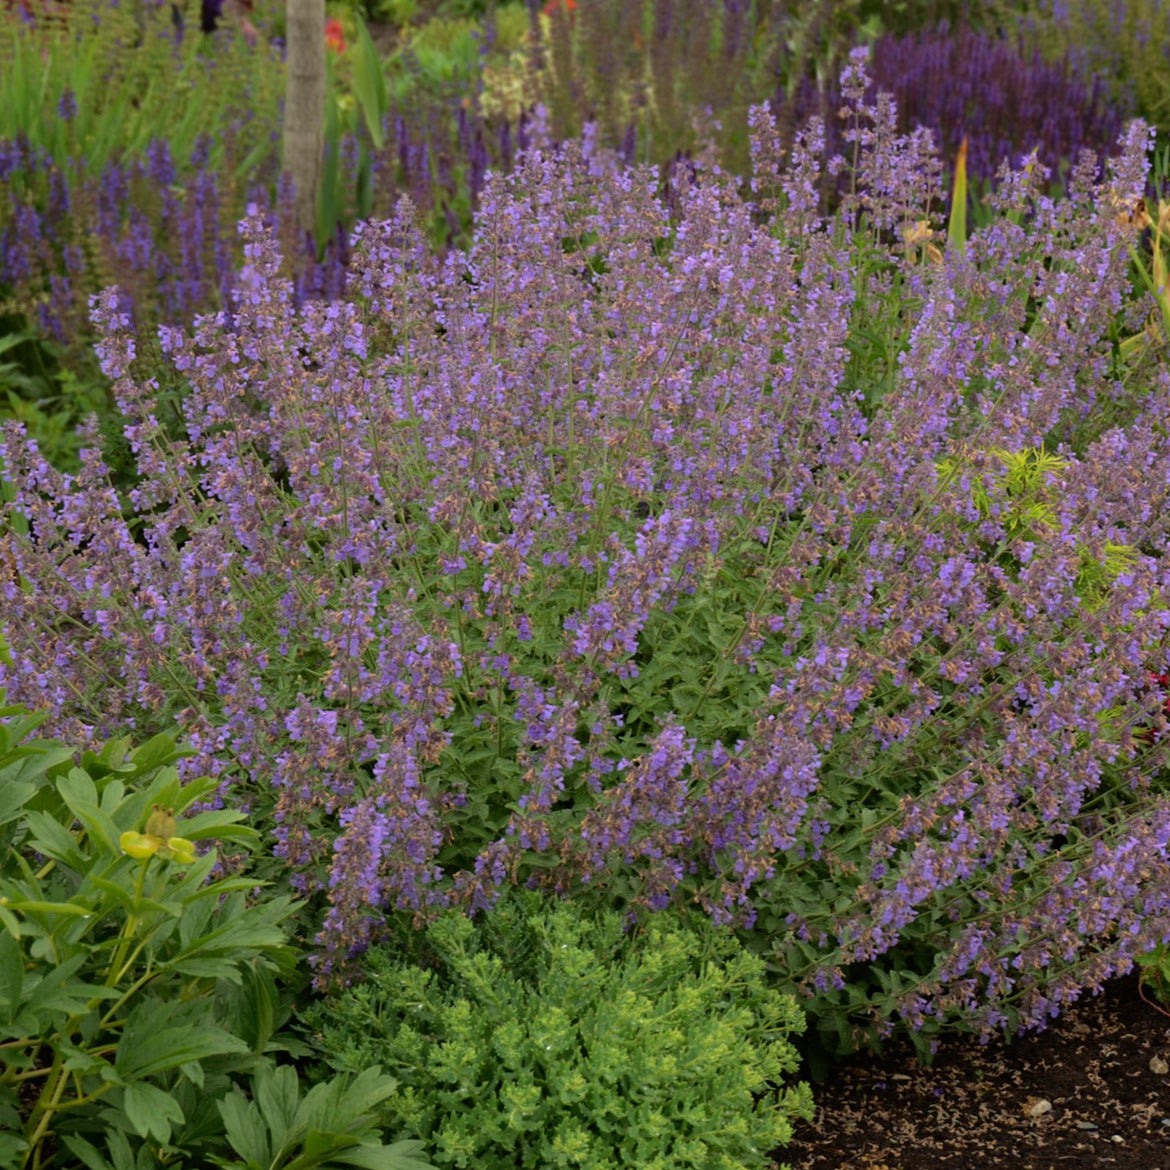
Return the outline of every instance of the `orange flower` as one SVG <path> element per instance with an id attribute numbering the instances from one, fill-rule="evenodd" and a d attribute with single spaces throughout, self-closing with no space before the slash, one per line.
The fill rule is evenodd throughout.
<path id="1" fill-rule="evenodd" d="M 546 0 L 542 11 L 544 15 L 551 17 L 560 10 L 564 11 L 572 18 L 577 7 L 576 0 Z"/>
<path id="2" fill-rule="evenodd" d="M 325 24 L 325 39 L 329 48 L 338 53 L 344 53 L 347 47 L 341 22 L 336 18 L 331 18 Z"/>

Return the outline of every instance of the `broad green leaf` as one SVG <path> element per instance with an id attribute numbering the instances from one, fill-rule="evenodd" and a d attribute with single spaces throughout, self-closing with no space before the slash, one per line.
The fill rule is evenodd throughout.
<path id="1" fill-rule="evenodd" d="M 118 841 L 120 834 L 119 828 L 109 815 L 96 804 L 88 801 L 66 798 L 68 806 L 89 833 L 91 840 L 99 844 L 105 852 L 115 854 L 119 852 Z"/>
<path id="2" fill-rule="evenodd" d="M 36 786 L 26 782 L 6 782 L 0 777 L 0 824 L 5 824 L 17 819 L 23 814 L 23 806 L 36 790 Z"/>
<path id="3" fill-rule="evenodd" d="M 176 763 L 180 759 L 187 758 L 196 754 L 193 748 L 176 746 L 177 730 L 156 735 L 133 751 L 130 757 L 140 770 L 144 773 Z"/>
<path id="4" fill-rule="evenodd" d="M 88 859 L 81 851 L 75 836 L 55 819 L 46 813 L 33 811 L 27 814 L 26 821 L 31 835 L 27 844 L 37 852 L 76 870 L 84 869 L 88 864 Z"/>
<path id="5" fill-rule="evenodd" d="M 87 1170 L 114 1170 L 109 1161 L 86 1139 L 73 1135 L 62 1135 L 62 1139 L 65 1145 Z"/>
<path id="6" fill-rule="evenodd" d="M 56 785 L 58 791 L 67 804 L 71 799 L 75 799 L 96 804 L 99 797 L 98 791 L 91 776 L 83 769 L 75 767 L 68 771 L 65 775 L 58 778 Z"/>
<path id="7" fill-rule="evenodd" d="M 335 1161 L 348 1165 L 361 1167 L 365 1170 L 434 1170 L 434 1166 L 425 1159 L 423 1142 L 407 1138 L 389 1145 L 376 1145 L 365 1143 L 355 1149 L 342 1152 L 333 1157 Z"/>
<path id="8" fill-rule="evenodd" d="M 230 959 L 218 959 L 196 956 L 168 963 L 165 968 L 194 978 L 225 979 L 237 985 L 241 980 L 238 963 Z"/>
<path id="9" fill-rule="evenodd" d="M 248 1053 L 248 1047 L 243 1041 L 220 1028 L 204 1024 L 200 1026 L 185 1024 L 159 1026 L 166 1018 L 168 1005 L 143 1005 L 148 1011 L 139 1010 L 127 1024 L 119 1043 L 113 1066 L 124 1080 L 144 1079 L 193 1061 L 233 1053 Z M 142 1026 L 147 1020 L 152 1025 L 148 1030 Z"/>
<path id="10" fill-rule="evenodd" d="M 233 1033 L 245 1040 L 257 1056 L 263 1053 L 277 1028 L 277 1014 L 280 1008 L 280 997 L 274 972 L 256 963 L 238 964 L 240 979 L 237 987 L 222 986 L 217 996 L 223 1005 L 225 1023 Z"/>
<path id="11" fill-rule="evenodd" d="M 259 842 L 259 833 L 249 825 L 239 823 L 243 817 L 239 812 L 210 811 L 182 820 L 182 836 L 192 840 L 212 839 L 222 841 L 230 841 L 242 844 L 246 842 L 250 848 Z"/>
<path id="12" fill-rule="evenodd" d="M 399 1083 L 393 1076 L 383 1075 L 378 1065 L 363 1071 L 346 1088 L 343 1095 L 347 1117 L 356 1118 L 374 1110 L 395 1092 Z"/>
<path id="13" fill-rule="evenodd" d="M 267 1132 L 258 1109 L 249 1103 L 239 1090 L 235 1090 L 216 1103 L 223 1120 L 227 1139 L 232 1148 L 250 1166 L 262 1167 L 267 1170 L 271 1162 L 271 1152 Z"/>
<path id="14" fill-rule="evenodd" d="M 180 1125 L 184 1119 L 183 1111 L 172 1096 L 154 1085 L 139 1082 L 128 1084 L 123 1091 L 122 1107 L 127 1119 L 140 1137 L 152 1137 L 160 1144 L 165 1144 L 170 1140 L 172 1125 Z"/>
<path id="15" fill-rule="evenodd" d="M 347 1134 L 313 1129 L 309 1131 L 305 1136 L 301 1153 L 288 1165 L 287 1170 L 308 1170 L 333 1160 L 338 1155 L 361 1144 L 357 1137 Z"/>
<path id="16" fill-rule="evenodd" d="M 336 1123 L 337 1117 L 339 1090 L 344 1081 L 333 1080 L 328 1082 L 319 1082 L 309 1090 L 297 1110 L 294 1122 L 294 1127 L 304 1132 L 316 1129 L 324 1129 L 331 1121 Z"/>
<path id="17" fill-rule="evenodd" d="M 74 975 L 88 960 L 87 953 L 79 953 L 52 968 L 32 985 L 29 972 L 25 972 L 25 1010 L 32 1013 L 44 1013 L 52 1018 L 82 1014 L 87 1011 L 91 1001 L 118 997 L 117 991 L 74 979 Z"/>
<path id="18" fill-rule="evenodd" d="M 259 1070 L 254 1080 L 254 1095 L 261 1114 L 277 1145 L 284 1145 L 289 1139 L 300 1100 L 300 1094 L 296 1070 L 289 1066 L 280 1066 L 275 1068 L 265 1067 Z"/>

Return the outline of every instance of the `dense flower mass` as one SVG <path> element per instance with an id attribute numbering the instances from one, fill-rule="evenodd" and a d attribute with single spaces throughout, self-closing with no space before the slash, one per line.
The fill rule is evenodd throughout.
<path id="1" fill-rule="evenodd" d="M 406 200 L 391 220 L 358 228 L 348 297 L 296 305 L 269 231 L 250 216 L 232 311 L 160 336 L 189 389 L 181 438 L 159 426 L 116 292 L 101 296 L 94 313 L 141 482 L 120 501 L 93 445 L 75 478 L 56 473 L 12 424 L 0 447 L 14 489 L 0 550 L 11 562 L 2 623 L 14 664 L 0 671 L 11 700 L 52 709 L 51 733 L 66 737 L 154 731 L 177 719 L 197 752 L 186 767 L 222 777 L 221 796 L 272 813 L 278 854 L 330 902 L 317 957 L 318 979 L 340 978 L 395 908 L 425 920 L 443 905 L 487 906 L 509 882 L 604 893 L 633 909 L 689 900 L 746 929 L 791 985 L 868 1027 L 960 1020 L 983 1032 L 1033 1023 L 1170 935 L 1170 804 L 1161 778 L 1167 752 L 1147 674 L 1166 672 L 1170 375 L 1147 355 L 1124 367 L 1110 336 L 1149 309 L 1134 305 L 1127 267 L 1135 230 L 1115 211 L 1144 190 L 1147 132 L 1133 125 L 1102 187 L 1089 160 L 1060 205 L 1040 193 L 1036 161 L 1004 178 L 996 222 L 932 264 L 901 230 L 927 221 L 937 171 L 920 140 L 898 138 L 888 101 L 867 106 L 863 56 L 845 79 L 858 162 L 852 192 L 876 227 L 824 224 L 808 201 L 823 127 L 809 126 L 793 168 L 780 170 L 771 115 L 756 111 L 753 200 L 715 168 L 680 181 L 672 220 L 650 170 L 624 167 L 599 148 L 535 142 L 511 177 L 489 176 L 469 254 L 434 257 Z M 1026 508 L 1002 458 L 1046 445 L 1061 456 L 1032 479 Z M 845 971 L 873 970 L 873 991 L 845 999 Z M 866 351 L 877 335 L 901 338 L 896 350 Z M 1111 421 L 1082 440 L 1086 417 Z"/>
<path id="2" fill-rule="evenodd" d="M 946 26 L 905 35 L 885 34 L 873 43 L 870 70 L 873 85 L 872 100 L 880 93 L 889 95 L 903 132 L 928 131 L 950 169 L 963 139 L 968 140 L 967 169 L 979 183 L 990 185 L 1002 165 L 1036 149 L 1040 162 L 1055 176 L 1068 168 L 1084 149 L 1100 152 L 1113 148 L 1122 127 L 1124 111 L 1118 100 L 1107 92 L 1101 77 L 1065 59 L 1049 61 L 1004 39 L 966 27 L 951 29 Z M 777 113 L 798 121 L 814 110 L 836 115 L 841 96 L 835 77 L 821 87 L 810 76 L 789 96 L 780 93 L 774 101 Z M 843 133 L 834 120 L 829 122 L 829 147 L 845 152 Z"/>

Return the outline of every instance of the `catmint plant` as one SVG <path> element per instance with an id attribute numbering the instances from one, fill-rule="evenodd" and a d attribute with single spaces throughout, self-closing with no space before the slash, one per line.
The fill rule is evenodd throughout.
<path id="1" fill-rule="evenodd" d="M 409 204 L 356 231 L 345 298 L 299 303 L 261 217 L 249 216 L 231 310 L 159 336 L 187 390 L 179 436 L 162 427 L 116 291 L 95 302 L 102 351 L 141 478 L 121 499 L 92 440 L 74 477 L 57 474 L 13 424 L 0 446 L 11 489 L 0 546 L 10 564 L 1 629 L 13 652 L 0 680 L 20 702 L 50 710 L 53 733 L 81 738 L 179 724 L 196 753 L 188 767 L 220 779 L 219 800 L 243 803 L 322 914 L 314 964 L 321 986 L 351 978 L 354 962 L 399 916 L 421 924 L 448 906 L 479 912 L 518 882 L 640 914 L 684 902 L 736 926 L 845 1044 L 905 1024 L 926 1040 L 944 1024 L 986 1033 L 1039 1025 L 1065 1001 L 1122 969 L 1168 934 L 1166 751 L 1145 679 L 1166 669 L 1167 373 L 1126 359 L 1109 340 L 1136 310 L 1128 260 L 1135 233 L 1113 210 L 1144 190 L 1148 132 L 1130 126 L 1102 182 L 1091 157 L 1074 169 L 1067 201 L 1049 199 L 1036 160 L 1002 176 L 995 221 L 937 259 L 905 243 L 905 226 L 931 231 L 937 173 L 921 141 L 899 137 L 890 102 L 869 102 L 865 54 L 854 55 L 845 82 L 849 161 L 849 212 L 828 223 L 812 207 L 823 127 L 808 126 L 795 166 L 776 162 L 768 111 L 753 114 L 758 193 L 748 198 L 714 165 L 678 174 L 671 216 L 652 170 L 627 167 L 599 147 L 535 139 L 511 176 L 489 176 L 467 255 L 434 256 Z M 1020 528 L 1003 459 L 1044 446 L 1061 460 L 1046 471 L 1044 523 Z"/>

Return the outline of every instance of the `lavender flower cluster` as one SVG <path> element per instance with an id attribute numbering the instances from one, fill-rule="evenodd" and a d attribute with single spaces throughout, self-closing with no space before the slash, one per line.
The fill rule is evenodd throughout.
<path id="1" fill-rule="evenodd" d="M 122 304 L 137 329 L 154 329 L 160 322 L 190 323 L 198 313 L 229 302 L 228 295 L 241 254 L 231 235 L 243 202 L 230 173 L 209 163 L 211 140 L 204 135 L 186 159 L 176 160 L 165 140 L 155 139 L 144 157 L 109 162 L 96 174 L 81 155 L 61 163 L 21 135 L 0 145 L 0 181 L 6 192 L 6 205 L 0 206 L 0 285 L 12 290 L 6 307 L 26 316 L 34 327 L 75 357 L 89 340 L 89 301 L 95 289 L 116 284 L 122 291 Z M 271 166 L 259 168 L 246 190 L 252 202 L 267 209 L 267 219 L 296 255 L 297 298 L 326 295 L 341 288 L 346 258 L 344 248 L 329 248 L 320 264 L 313 249 L 305 253 L 281 226 L 292 222 L 290 189 L 278 182 Z"/>
<path id="2" fill-rule="evenodd" d="M 161 428 L 117 292 L 103 293 L 93 314 L 142 480 L 124 502 L 92 445 L 76 477 L 57 474 L 15 424 L 5 426 L 0 458 L 15 489 L 0 534 L 9 699 L 51 711 L 47 733 L 80 741 L 180 724 L 195 753 L 186 768 L 222 777 L 222 800 L 247 802 L 302 886 L 328 898 L 316 961 L 319 981 L 339 980 L 394 913 L 425 919 L 442 906 L 485 907 L 512 881 L 651 908 L 689 900 L 760 938 L 791 985 L 829 1003 L 852 969 L 916 945 L 930 951 L 926 973 L 890 984 L 878 1022 L 961 1020 L 980 1031 L 1030 1024 L 1170 936 L 1170 816 L 1163 721 L 1145 683 L 1167 667 L 1170 372 L 1143 365 L 1140 394 L 1119 385 L 1108 333 L 1130 294 L 1126 265 L 1133 231 L 1114 210 L 1144 190 L 1147 131 L 1132 125 L 1102 186 L 1089 159 L 1060 204 L 1042 195 L 1037 164 L 1003 176 L 997 220 L 939 265 L 815 215 L 818 125 L 783 170 L 772 115 L 753 112 L 756 199 L 716 168 L 681 182 L 673 224 L 650 169 L 628 168 L 602 149 L 537 139 L 510 176 L 488 176 L 469 253 L 434 256 L 406 199 L 391 219 L 357 228 L 346 297 L 298 304 L 263 218 L 249 215 L 231 310 L 160 337 L 188 391 L 182 439 Z M 860 56 L 846 79 L 858 154 L 857 196 L 894 226 L 928 219 L 921 141 L 899 138 L 889 101 L 865 105 L 868 79 Z M 1003 491 L 1004 459 L 1124 404 L 1129 415 L 1062 459 L 1050 523 L 1021 537 Z M 905 337 L 884 395 L 872 403 L 846 378 L 853 329 L 895 285 Z M 1123 545 L 1134 551 L 1091 605 L 1077 591 L 1086 564 Z"/>
<path id="3" fill-rule="evenodd" d="M 991 34 L 966 27 L 954 29 L 946 26 L 904 35 L 885 34 L 873 44 L 870 71 L 873 101 L 879 91 L 892 95 L 900 128 L 905 134 L 920 128 L 932 132 L 938 150 L 951 168 L 963 138 L 968 140 L 967 168 L 972 179 L 990 186 L 1002 165 L 1034 150 L 1053 176 L 1065 175 L 1084 149 L 1102 153 L 1112 149 L 1121 131 L 1125 112 L 1105 89 L 1101 76 L 1080 69 L 1068 58 L 1046 62 L 1036 50 L 1030 54 Z M 844 149 L 835 114 L 840 105 L 840 91 L 834 80 L 824 87 L 807 77 L 790 98 L 779 92 L 772 103 L 780 121 L 796 128 L 811 114 L 820 113 L 827 125 L 830 151 Z"/>

